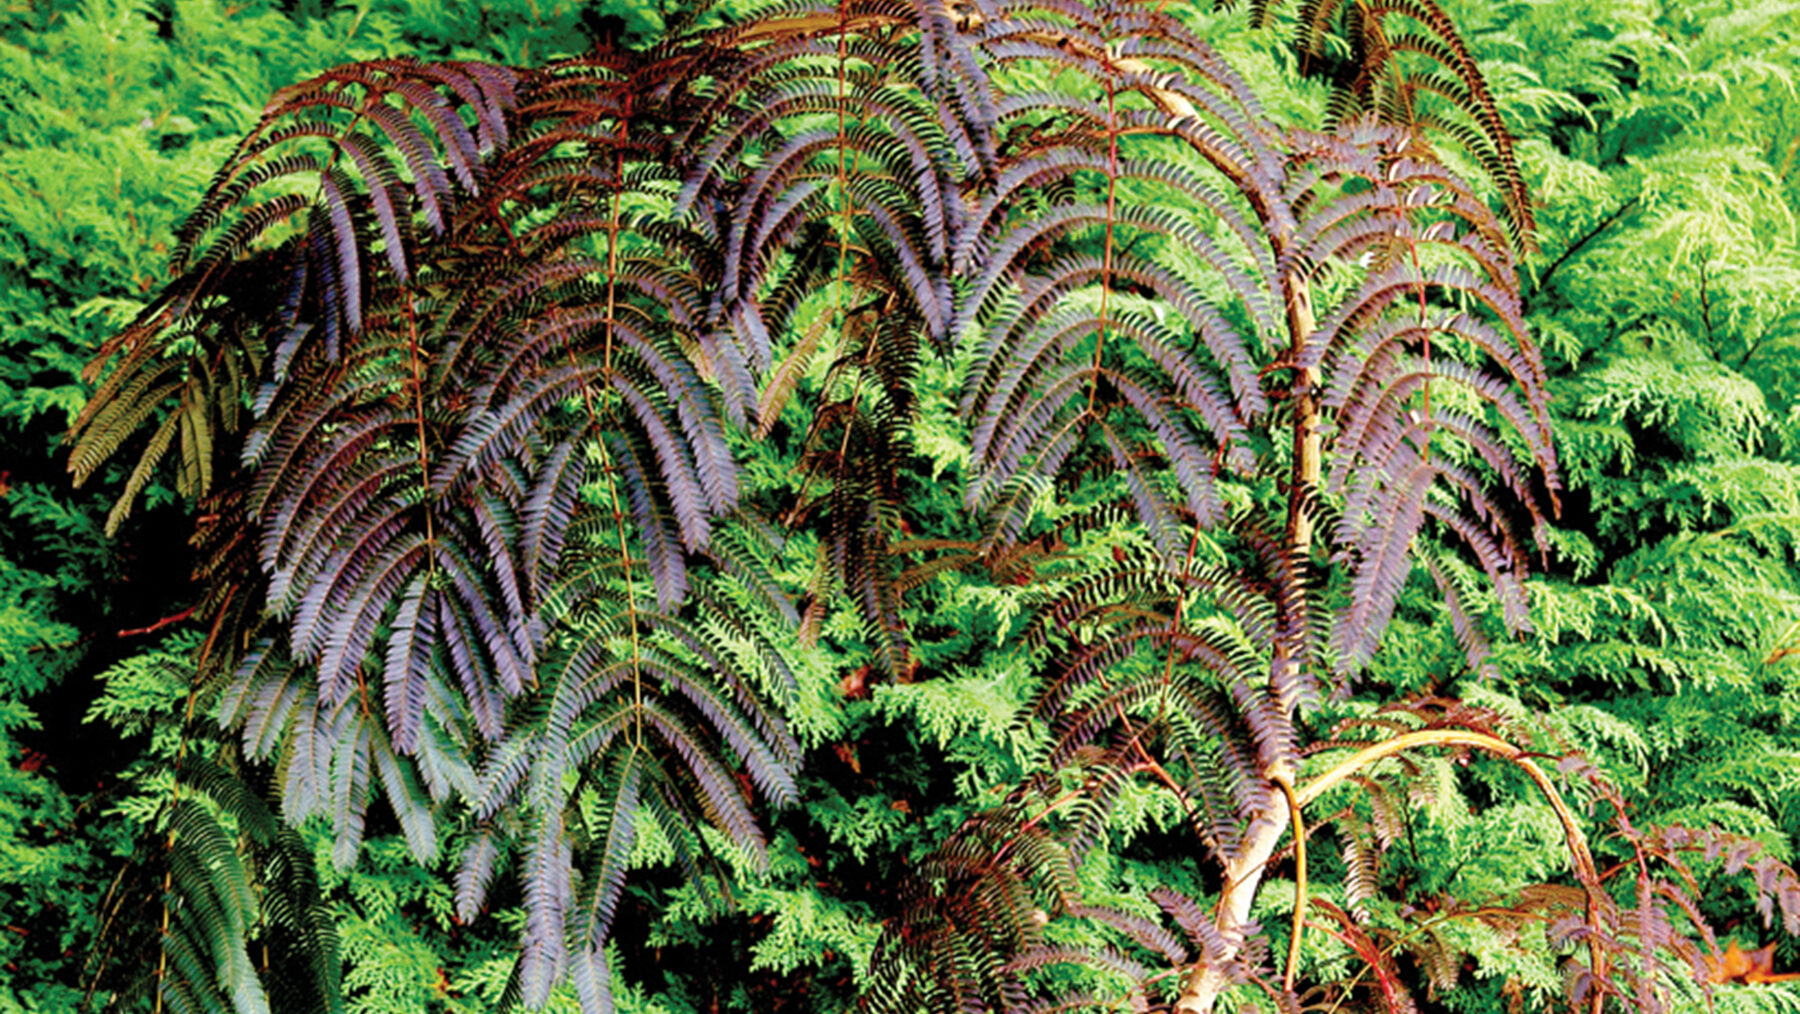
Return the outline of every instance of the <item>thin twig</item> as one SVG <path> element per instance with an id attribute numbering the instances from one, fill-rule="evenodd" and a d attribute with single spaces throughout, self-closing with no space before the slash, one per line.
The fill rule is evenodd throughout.
<path id="1" fill-rule="evenodd" d="M 1608 228 L 1626 216 L 1640 202 L 1640 196 L 1634 195 L 1626 200 L 1619 208 L 1604 218 L 1589 231 L 1574 242 L 1560 255 L 1554 260 L 1538 278 L 1532 292 L 1533 297 L 1545 291 L 1551 278 L 1560 267 Z"/>

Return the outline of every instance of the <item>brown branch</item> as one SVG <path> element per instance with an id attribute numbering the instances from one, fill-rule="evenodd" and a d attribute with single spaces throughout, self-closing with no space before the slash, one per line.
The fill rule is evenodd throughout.
<path id="1" fill-rule="evenodd" d="M 1308 892 L 1306 843 L 1307 831 L 1294 787 L 1289 779 L 1278 773 L 1272 779 L 1287 800 L 1293 825 L 1295 861 L 1295 895 L 1289 949 L 1283 983 L 1284 992 L 1292 994 L 1302 945 Z"/>
<path id="2" fill-rule="evenodd" d="M 1546 289 L 1551 278 L 1560 267 L 1607 229 L 1625 217 L 1640 202 L 1640 196 L 1634 195 L 1626 200 L 1620 207 L 1604 218 L 1585 234 L 1579 238 L 1551 263 L 1537 280 L 1532 293 L 1534 297 Z"/>
<path id="3" fill-rule="evenodd" d="M 197 606 L 191 606 L 179 613 L 164 617 L 145 627 L 118 630 L 116 637 L 123 638 L 151 634 L 168 626 L 182 622 L 192 617 L 196 610 Z"/>
<path id="4" fill-rule="evenodd" d="M 1590 935 L 1590 964 L 1596 983 L 1590 1006 L 1592 1014 L 1601 1014 L 1605 997 L 1606 958 L 1601 941 L 1600 918 L 1603 902 L 1600 878 L 1585 836 L 1567 804 L 1548 777 L 1523 748 L 1492 736 L 1461 729 L 1428 729 L 1404 734 L 1357 752 L 1299 790 L 1295 800 L 1302 807 L 1368 765 L 1417 746 L 1466 746 L 1492 753 L 1519 766 L 1542 792 L 1560 821 L 1576 872 L 1588 896 L 1587 919 Z"/>

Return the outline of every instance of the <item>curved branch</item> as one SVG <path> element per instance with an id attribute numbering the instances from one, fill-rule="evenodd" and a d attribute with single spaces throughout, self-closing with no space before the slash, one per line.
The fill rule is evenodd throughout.
<path id="1" fill-rule="evenodd" d="M 1429 729 L 1407 733 L 1360 750 L 1295 792 L 1295 806 L 1303 807 L 1368 765 L 1415 747 L 1430 746 L 1471 747 L 1489 752 L 1519 766 L 1537 786 L 1559 818 L 1577 873 L 1587 895 L 1587 923 L 1589 930 L 1590 965 L 1596 980 L 1604 981 L 1607 961 L 1600 939 L 1601 894 L 1599 877 L 1585 835 L 1567 804 L 1543 770 L 1519 747 L 1493 736 L 1462 729 Z M 1591 1014 L 1601 1014 L 1605 993 L 1597 986 L 1590 1001 Z"/>
<path id="2" fill-rule="evenodd" d="M 1289 951 L 1283 981 L 1284 992 L 1292 994 L 1302 943 L 1308 897 L 1306 857 L 1306 830 L 1302 813 L 1302 808 L 1290 779 L 1280 772 L 1270 777 L 1287 799 L 1292 820 L 1295 848 L 1296 883 Z"/>

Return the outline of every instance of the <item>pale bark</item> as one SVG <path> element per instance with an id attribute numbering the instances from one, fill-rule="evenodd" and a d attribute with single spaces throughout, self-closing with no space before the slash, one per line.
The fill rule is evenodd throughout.
<path id="1" fill-rule="evenodd" d="M 1243 929 L 1249 920 L 1250 909 L 1268 862 L 1289 821 L 1288 805 L 1282 793 L 1270 793 L 1270 808 L 1253 823 L 1237 853 L 1229 864 L 1214 924 L 1227 949 L 1223 954 L 1205 955 L 1190 971 L 1174 1009 L 1181 1014 L 1210 1014 L 1220 993 L 1231 983 L 1227 968 L 1240 952 L 1245 941 Z"/>
<path id="2" fill-rule="evenodd" d="M 1286 795 L 1271 788 L 1265 794 L 1265 809 L 1253 818 L 1242 842 L 1226 864 L 1226 875 L 1213 924 L 1224 946 L 1224 953 L 1204 954 L 1189 972 L 1174 1009 L 1181 1014 L 1211 1014 L 1220 993 L 1230 984 L 1229 966 L 1242 951 L 1250 910 L 1269 861 L 1291 819 Z M 1303 277 L 1291 276 L 1284 279 L 1293 376 L 1288 392 L 1293 414 L 1292 459 L 1285 537 L 1288 551 L 1302 568 L 1311 556 L 1314 533 L 1310 502 L 1321 478 L 1322 446 L 1320 431 L 1319 370 L 1298 365 L 1307 341 L 1316 327 L 1309 284 Z M 1303 645 L 1283 640 L 1274 645 L 1270 666 L 1271 691 L 1285 719 L 1292 716 L 1294 701 L 1274 691 L 1276 687 L 1298 687 Z M 1262 758 L 1268 778 L 1283 778 L 1292 786 L 1295 774 L 1293 757 L 1271 756 Z"/>

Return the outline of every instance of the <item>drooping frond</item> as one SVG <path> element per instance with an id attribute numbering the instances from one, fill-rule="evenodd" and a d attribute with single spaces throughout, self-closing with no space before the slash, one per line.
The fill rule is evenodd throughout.
<path id="1" fill-rule="evenodd" d="M 734 331 L 761 371 L 772 368 L 771 336 L 787 330 L 795 310 L 793 295 L 831 285 L 839 314 L 873 299 L 888 313 L 905 313 L 941 348 L 952 338 L 949 257 L 968 225 L 960 191 L 991 156 L 985 75 L 943 7 L 905 0 L 860 0 L 833 5 L 792 4 L 719 31 L 706 42 L 731 56 L 708 89 L 710 99 L 677 145 L 688 154 L 680 205 L 720 241 L 724 257 L 714 316 Z M 831 230 L 821 247 L 814 224 Z"/>
<path id="2" fill-rule="evenodd" d="M 783 408 L 798 398 L 811 409 L 812 422 L 801 439 L 800 498 L 785 520 L 814 527 L 825 542 L 821 578 L 858 602 L 882 667 L 896 677 L 908 671 L 911 655 L 889 543 L 895 536 L 903 487 L 892 463 L 907 456 L 905 433 L 913 414 L 914 376 L 923 346 L 945 351 L 955 339 L 952 252 L 961 246 L 969 223 L 963 193 L 993 157 L 988 87 L 968 37 L 939 4 L 875 0 L 830 6 L 791 4 L 719 30 L 701 41 L 726 56 L 703 91 L 705 104 L 677 143 L 685 179 L 677 207 L 721 249 L 720 276 L 709 314 L 765 380 L 756 415 L 763 436 L 773 431 Z M 823 384 L 802 383 L 803 372 L 822 357 L 832 364 Z"/>
<path id="3" fill-rule="evenodd" d="M 1048 666 L 1031 714 L 1049 725 L 1055 737 L 1049 761 L 1060 767 L 1096 749 L 1121 750 L 1132 760 L 1163 756 L 1162 777 L 1183 796 L 1194 832 L 1217 848 L 1238 842 L 1243 821 L 1266 805 L 1269 789 L 1262 774 L 1270 765 L 1295 758 L 1296 734 L 1292 722 L 1301 702 L 1318 700 L 1317 684 L 1271 685 L 1270 668 L 1281 617 L 1291 615 L 1289 601 L 1309 594 L 1275 559 L 1258 559 L 1255 540 L 1246 540 L 1244 557 L 1227 565 L 1169 565 L 1153 554 L 1138 559 L 1122 553 L 1113 567 L 1094 568 L 1050 597 L 1030 629 L 1031 640 L 1047 649 Z M 1307 644 L 1312 635 L 1305 631 L 1284 643 Z M 1297 680 L 1313 679 L 1303 666 L 1293 674 Z"/>
<path id="4" fill-rule="evenodd" d="M 585 804 L 558 779 L 593 762 L 618 777 L 610 806 L 630 823 L 634 786 L 670 803 L 671 833 L 710 821 L 753 852 L 763 839 L 737 770 L 779 805 L 792 801 L 799 754 L 766 694 L 793 676 L 781 649 L 703 588 L 694 568 L 739 497 L 738 466 L 725 436 L 755 402 L 750 355 L 708 314 L 719 261 L 707 238 L 680 225 L 666 128 L 681 117 L 680 96 L 639 90 L 684 60 L 667 49 L 639 55 L 600 51 L 528 74 L 470 65 L 358 64 L 284 94 L 221 174 L 189 233 L 191 270 L 104 355 L 127 350 L 88 412 L 108 430 L 78 429 L 77 468 L 88 473 L 136 426 L 167 413 L 159 433 L 188 433 L 180 378 L 242 360 L 236 388 L 214 401 L 239 413 L 231 438 L 195 450 L 223 490 L 206 528 L 211 557 L 204 569 L 223 722 L 240 732 L 249 755 L 274 761 L 285 816 L 330 821 L 339 865 L 355 863 L 371 807 L 389 808 L 421 861 L 436 853 L 445 803 L 471 803 L 494 830 L 472 854 L 460 904 L 471 910 L 514 843 L 529 905 L 523 985 L 532 999 L 572 974 L 595 1011 L 606 1003 L 596 966 L 631 840 L 631 828 L 577 819 Z M 752 585 L 777 618 L 793 610 L 740 538 L 718 568 Z M 596 857 L 608 887 L 577 920 L 568 905 L 575 861 Z M 604 766 L 626 744 L 654 755 L 641 769 Z M 546 731 L 528 717 L 547 714 L 568 724 Z M 609 693 L 588 683 L 630 671 Z"/>
<path id="5" fill-rule="evenodd" d="M 1020 791 L 1006 806 L 971 817 L 902 882 L 899 914 L 880 938 L 870 970 L 870 1007 L 877 1012 L 936 1012 L 1025 1009 L 1030 994 L 1010 963 L 1042 942 L 1041 927 L 1076 902 L 1075 859 L 1051 831 L 1049 799 L 1035 792 Z"/>
<path id="6" fill-rule="evenodd" d="M 1466 545 L 1500 589 L 1511 627 L 1522 626 L 1525 541 L 1490 491 L 1498 483 L 1537 524 L 1557 491 L 1542 364 L 1521 320 L 1514 256 L 1503 225 L 1465 183 L 1420 157 L 1405 132 L 1358 119 L 1328 136 L 1273 136 L 1237 75 L 1177 24 L 1136 6 L 1000 8 L 977 24 L 981 51 L 1006 67 L 1056 66 L 1058 90 L 997 96 L 1001 142 L 995 173 L 975 191 L 971 225 L 954 262 L 971 273 L 957 321 L 980 326 L 964 372 L 962 405 L 975 458 L 967 499 L 1009 540 L 1027 535 L 1027 492 L 1110 471 L 1165 554 L 1178 556 L 1183 526 L 1216 527 L 1226 518 L 1221 484 L 1263 468 L 1289 471 L 1288 530 L 1265 555 L 1292 571 L 1279 605 L 1272 678 L 1283 701 L 1312 679 L 1298 672 L 1318 556 L 1348 560 L 1353 580 L 1330 642 L 1340 678 L 1365 666 L 1414 567 L 1414 536 L 1437 530 Z M 1246 435 L 1272 421 L 1294 431 L 1291 460 L 1255 452 Z M 1335 518 L 1323 546 L 1313 546 L 1314 525 Z M 1087 87 L 1067 83 L 1078 69 Z"/>
<path id="7" fill-rule="evenodd" d="M 779 648 L 734 614 L 734 607 L 698 584 L 680 611 L 661 611 L 642 591 L 600 578 L 589 567 L 606 564 L 605 552 L 575 555 L 554 598 L 561 612 L 540 673 L 540 703 L 491 750 L 477 797 L 481 813 L 509 812 L 525 826 L 519 863 L 528 915 L 521 968 L 524 1001 L 539 1005 L 554 981 L 569 973 L 587 1005 L 607 996 L 603 951 L 617 909 L 641 809 L 653 796 L 683 815 L 682 824 L 661 829 L 687 838 L 696 823 L 715 825 L 753 862 L 762 863 L 765 843 L 745 788 L 732 773 L 741 766 L 758 794 L 778 806 L 795 802 L 799 749 L 761 686 L 787 670 Z M 465 853 L 458 905 L 465 912 L 479 908 L 504 841 L 484 834 Z M 577 864 L 589 871 L 579 898 L 568 891 L 569 871 Z M 746 671 L 747 658 L 764 672 Z"/>
<path id="8" fill-rule="evenodd" d="M 959 311 L 958 329 L 977 323 L 982 331 L 963 386 L 962 410 L 970 422 L 976 474 L 968 490 L 971 508 L 988 510 L 1026 475 L 1052 480 L 1098 455 L 1127 478 L 1144 524 L 1167 533 L 1174 517 L 1210 524 L 1224 519 L 1217 476 L 1251 469 L 1247 423 L 1268 410 L 1256 367 L 1277 336 L 1273 256 L 1255 220 L 1276 205 L 1276 148 L 1255 123 L 1255 105 L 1233 72 L 1175 22 L 1130 5 L 1104 6 L 1088 23 L 1063 21 L 1061 10 L 1022 5 L 999 9 L 979 26 L 979 46 L 1001 67 L 1079 69 L 1088 85 L 997 97 L 1002 144 L 995 174 L 976 194 L 971 226 L 953 257 L 972 279 Z M 1170 475 L 1179 498 L 1167 503 L 1162 474 Z M 1168 253 L 1186 251 L 1177 268 Z"/>
<path id="9" fill-rule="evenodd" d="M 1511 135 L 1473 54 L 1443 7 L 1434 0 L 1392 0 L 1346 3 L 1341 0 L 1303 0 L 1296 7 L 1293 45 L 1301 73 L 1326 82 L 1332 90 L 1325 129 L 1334 129 L 1367 114 L 1410 133 L 1418 156 L 1432 158 L 1431 144 L 1447 144 L 1472 159 L 1500 193 L 1511 238 L 1520 251 L 1534 248 L 1535 221 Z M 1277 3 L 1251 0 L 1251 20 L 1260 27 L 1270 23 Z M 1215 0 L 1215 8 L 1237 7 L 1236 0 Z"/>
<path id="10" fill-rule="evenodd" d="M 256 127 L 221 168 L 179 235 L 174 258 L 177 279 L 127 328 L 103 345 L 89 369 L 101 384 L 71 430 L 76 442 L 69 466 L 80 483 L 153 413 L 164 417 L 110 521 L 115 527 L 167 451 L 180 446 L 180 490 L 195 498 L 212 491 L 214 461 L 234 459 L 248 421 L 243 410 L 270 369 L 283 376 L 296 350 L 317 344 L 329 360 L 363 329 L 374 287 L 409 282 L 417 266 L 418 246 L 446 233 L 459 204 L 480 192 L 482 158 L 507 142 L 516 73 L 485 65 L 387 60 L 342 67 L 276 94 Z M 186 342 L 196 351 L 170 353 Z"/>
<path id="11" fill-rule="evenodd" d="M 1541 359 L 1524 328 L 1510 249 L 1484 206 L 1443 169 L 1413 161 L 1399 135 L 1366 125 L 1330 138 L 1307 139 L 1291 170 L 1290 199 L 1307 214 L 1283 260 L 1296 284 L 1316 293 L 1335 288 L 1343 297 L 1311 308 L 1317 324 L 1296 342 L 1292 362 L 1302 371 L 1317 371 L 1319 408 L 1333 424 L 1322 486 L 1341 501 L 1332 540 L 1351 566 L 1351 599 L 1334 627 L 1333 646 L 1340 672 L 1353 672 L 1369 660 L 1413 564 L 1412 540 L 1432 522 L 1470 549 L 1500 592 L 1509 625 L 1518 630 L 1526 620 L 1522 587 L 1525 550 L 1512 517 L 1491 492 L 1498 484 L 1540 526 L 1546 509 L 1537 490 L 1548 490 L 1552 506 L 1559 481 L 1549 438 L 1546 382 Z"/>
<path id="12" fill-rule="evenodd" d="M 180 1012 L 230 1011 L 238 1014 L 301 1009 L 332 1012 L 344 1010 L 335 927 L 321 899 L 309 848 L 293 828 L 277 819 L 240 775 L 192 754 L 183 760 L 174 791 L 158 826 L 145 828 L 136 857 L 114 882 L 101 912 L 102 923 L 113 928 L 91 950 L 86 971 L 89 1009 L 127 1009 L 144 999 Z"/>

